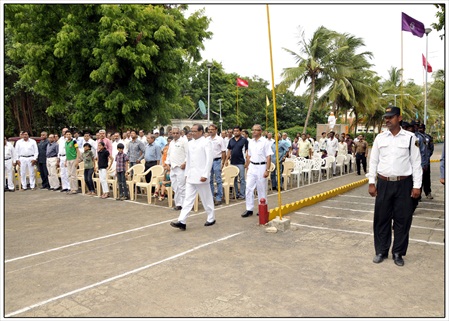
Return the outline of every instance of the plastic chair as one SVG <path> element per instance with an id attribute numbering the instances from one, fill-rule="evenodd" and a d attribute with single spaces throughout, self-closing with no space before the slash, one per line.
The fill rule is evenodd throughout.
<path id="1" fill-rule="evenodd" d="M 345 173 L 349 173 L 350 167 L 350 154 L 346 154 L 348 155 L 345 155 L 345 159 L 344 163 Z"/>
<path id="2" fill-rule="evenodd" d="M 310 159 L 304 159 L 304 161 L 302 163 L 302 173 L 300 173 L 304 176 L 304 180 L 305 182 L 305 177 L 307 174 L 308 180 L 308 184 L 310 185 L 312 170 L 312 165 L 313 161 Z"/>
<path id="3" fill-rule="evenodd" d="M 337 155 L 336 160 L 336 167 L 339 169 L 340 173 L 340 177 L 343 173 L 344 169 L 344 163 L 346 159 L 346 155 Z"/>
<path id="4" fill-rule="evenodd" d="M 283 189 L 286 190 L 287 190 L 288 180 L 290 180 L 290 185 L 292 188 L 291 172 L 294 170 L 295 164 L 293 161 L 286 161 L 285 160 L 283 168 L 284 167 L 282 175 L 283 181 Z"/>
<path id="5" fill-rule="evenodd" d="M 82 194 L 85 194 L 86 188 L 86 183 L 84 177 L 84 163 L 83 161 L 78 164 L 78 168 L 76 171 L 76 176 L 78 181 L 80 181 L 81 188 L 82 192 Z"/>
<path id="6" fill-rule="evenodd" d="M 271 191 L 272 189 L 271 178 L 271 174 L 276 168 L 276 167 L 275 163 L 271 162 L 269 174 L 267 178 L 267 182 L 268 186 L 270 186 Z M 268 187 L 266 190 L 268 191 Z"/>
<path id="7" fill-rule="evenodd" d="M 111 185 L 111 188 L 113 193 L 113 197 L 116 198 L 117 196 L 117 181 L 115 175 L 115 168 L 111 166 L 111 169 L 107 171 L 107 181 L 108 185 Z M 93 181 L 97 191 L 97 196 L 100 197 L 102 193 L 102 189 L 99 176 L 99 173 L 95 173 L 94 176 Z"/>
<path id="8" fill-rule="evenodd" d="M 324 161 L 324 163 L 322 163 L 322 171 L 323 169 L 326 173 L 326 179 L 329 179 L 330 177 L 330 172 L 331 174 L 333 170 L 332 168 L 333 160 L 336 159 L 332 156 L 328 156 L 323 159 Z"/>
<path id="9" fill-rule="evenodd" d="M 129 173 L 133 172 L 133 175 L 131 179 L 126 181 L 129 192 L 130 198 L 133 201 L 135 197 L 134 193 L 135 185 L 136 183 L 141 181 L 141 177 L 138 175 L 143 173 L 144 171 L 144 165 L 142 164 L 135 164 L 135 165 L 128 169 L 127 172 Z"/>
<path id="10" fill-rule="evenodd" d="M 134 193 L 136 201 L 138 195 L 137 190 L 138 186 L 142 191 L 142 189 L 146 189 L 147 194 L 147 198 L 148 204 L 151 204 L 151 200 L 152 196 L 151 194 L 153 185 L 155 187 L 156 187 L 160 179 L 163 179 L 163 175 L 164 169 L 162 165 L 154 165 L 154 166 L 150 168 L 146 171 L 138 175 L 138 179 L 143 178 L 144 178 L 150 171 L 152 175 L 151 180 L 148 184 L 146 181 L 139 181 L 135 183 L 135 189 Z"/>
<path id="11" fill-rule="evenodd" d="M 235 186 L 234 185 L 235 179 L 239 174 L 239 170 L 238 166 L 230 165 L 222 168 L 222 183 L 224 191 L 225 201 L 226 204 L 229 204 L 230 196 L 230 188 Z M 236 195 L 235 190 L 233 190 L 234 194 L 234 198 L 236 199 Z"/>
<path id="12" fill-rule="evenodd" d="M 321 171 L 322 167 L 325 162 L 323 159 L 319 158 L 313 158 L 312 161 L 312 166 L 311 171 L 313 175 L 314 172 L 318 172 L 318 183 L 321 179 Z"/>
<path id="13" fill-rule="evenodd" d="M 302 170 L 302 163 L 297 157 L 294 161 L 294 166 L 295 164 L 293 171 L 289 174 L 292 174 L 290 175 L 296 177 L 297 185 L 298 188 L 300 185 L 300 181 Z"/>

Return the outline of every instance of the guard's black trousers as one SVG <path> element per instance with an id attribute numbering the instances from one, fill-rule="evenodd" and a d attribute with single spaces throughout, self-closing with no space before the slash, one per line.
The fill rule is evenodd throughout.
<path id="1" fill-rule="evenodd" d="M 374 243 L 376 254 L 382 254 L 387 256 L 390 248 L 392 236 L 392 221 L 393 223 L 394 238 L 392 252 L 405 256 L 407 250 L 409 239 L 409 234 L 414 210 L 413 201 L 411 194 L 413 186 L 413 181 L 412 176 L 399 181 L 385 181 L 378 178 L 377 185 L 377 195 L 375 203 L 373 227 L 374 235 Z"/>
<path id="2" fill-rule="evenodd" d="M 422 187 L 425 194 L 426 195 L 427 195 L 431 193 L 431 179 L 430 162 L 426 171 L 423 168 L 422 181 Z"/>

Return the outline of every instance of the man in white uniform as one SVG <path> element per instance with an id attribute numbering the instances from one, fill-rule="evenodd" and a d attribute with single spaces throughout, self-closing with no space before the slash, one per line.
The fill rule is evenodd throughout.
<path id="1" fill-rule="evenodd" d="M 10 142 L 8 142 L 6 136 L 4 139 L 4 149 L 5 171 L 5 177 L 8 181 L 7 190 L 5 187 L 5 191 L 15 192 L 14 175 L 14 168 L 16 161 L 16 157 L 15 150 L 13 146 Z"/>
<path id="2" fill-rule="evenodd" d="M 240 216 L 245 217 L 253 216 L 254 202 L 254 189 L 257 188 L 259 203 L 261 198 L 265 198 L 267 201 L 266 193 L 267 181 L 266 183 L 267 178 L 270 173 L 269 170 L 271 166 L 271 156 L 273 153 L 271 146 L 272 144 L 262 137 L 261 138 L 262 130 L 261 125 L 255 124 L 252 128 L 252 139 L 249 139 L 248 150 L 246 158 L 245 168 L 247 168 L 246 201 L 246 211 Z"/>
<path id="3" fill-rule="evenodd" d="M 68 172 L 66 164 L 66 155 L 65 146 L 66 140 L 65 135 L 68 130 L 68 128 L 63 128 L 61 135 L 61 136 L 58 141 L 59 148 L 58 155 L 57 166 L 61 167 L 60 168 L 60 173 L 62 189 L 61 188 L 60 192 L 68 192 L 70 188 L 70 184 L 69 179 Z"/>
<path id="4" fill-rule="evenodd" d="M 328 156 L 331 156 L 336 157 L 336 156 L 338 149 L 338 141 L 335 137 L 335 133 L 336 132 L 332 131 L 328 133 L 329 137 L 327 141 L 327 145 L 326 148 Z M 336 175 L 336 162 L 333 162 L 333 175 Z"/>
<path id="5" fill-rule="evenodd" d="M 174 210 L 181 210 L 184 200 L 185 196 L 186 180 L 185 173 L 186 161 L 186 157 L 188 149 L 188 142 L 185 136 L 181 137 L 181 130 L 177 127 L 173 127 L 172 132 L 173 140 L 170 142 L 166 161 L 164 163 L 171 167 L 170 174 L 170 178 L 173 189 L 175 194 L 174 198 L 175 204 Z"/>
<path id="6" fill-rule="evenodd" d="M 16 161 L 20 168 L 21 182 L 23 191 L 27 190 L 27 185 L 26 174 L 28 169 L 30 185 L 31 190 L 35 190 L 35 175 L 34 166 L 37 164 L 38 150 L 37 144 L 35 140 L 30 138 L 27 131 L 23 131 L 23 140 L 16 141 L 15 152 L 17 156 L 17 161 Z"/>
<path id="7" fill-rule="evenodd" d="M 193 206 L 197 193 L 199 194 L 201 201 L 206 212 L 208 214 L 205 226 L 210 226 L 215 224 L 214 204 L 209 185 L 210 179 L 210 174 L 212 166 L 212 142 L 203 136 L 204 131 L 203 126 L 199 124 L 194 124 L 191 130 L 193 138 L 188 144 L 188 148 L 186 158 L 186 167 L 185 171 L 186 177 L 186 194 L 179 217 L 177 222 L 170 222 L 171 226 L 182 230 L 186 230 L 186 220 Z"/>

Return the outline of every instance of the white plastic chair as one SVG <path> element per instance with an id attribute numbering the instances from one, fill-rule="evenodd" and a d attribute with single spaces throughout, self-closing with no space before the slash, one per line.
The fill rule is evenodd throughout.
<path id="1" fill-rule="evenodd" d="M 310 184 L 311 175 L 312 171 L 312 162 L 314 162 L 310 159 L 304 159 L 303 161 L 302 170 L 302 174 L 304 178 L 304 182 L 305 182 L 305 178 L 307 174 L 308 180 L 308 184 Z"/>
<path id="2" fill-rule="evenodd" d="M 135 175 L 142 178 L 150 172 L 152 173 L 151 180 L 148 184 L 145 180 L 144 182 L 139 182 L 135 183 L 135 192 L 134 192 L 136 201 L 138 195 L 137 190 L 138 186 L 142 192 L 142 189 L 146 189 L 148 203 L 151 204 L 152 192 L 152 186 L 156 187 L 163 174 L 164 170 L 164 169 L 162 165 L 154 165 L 146 171 L 140 174 Z"/>
<path id="3" fill-rule="evenodd" d="M 344 169 L 344 163 L 346 159 L 346 155 L 337 155 L 336 160 L 336 168 L 338 168 L 340 172 L 340 177 L 343 173 Z"/>
<path id="4" fill-rule="evenodd" d="M 293 178 L 293 176 L 296 177 L 297 187 L 301 186 L 300 185 L 300 182 L 302 170 L 302 162 L 297 159 L 299 158 L 296 158 L 294 162 L 295 165 L 293 170 L 290 174 Z"/>
<path id="5" fill-rule="evenodd" d="M 234 187 L 235 178 L 239 175 L 239 170 L 238 166 L 230 165 L 222 168 L 222 183 L 224 191 L 225 201 L 226 204 L 229 204 L 230 194 L 230 188 Z M 236 200 L 236 193 L 234 189 L 234 197 Z"/>
<path id="6" fill-rule="evenodd" d="M 321 179 L 321 171 L 322 167 L 325 162 L 324 159 L 318 158 L 313 158 L 312 161 L 312 167 L 311 171 L 313 175 L 315 171 L 316 172 L 318 173 L 318 183 Z"/>
<path id="7" fill-rule="evenodd" d="M 295 164 L 294 162 L 290 160 L 291 161 L 285 161 L 284 164 L 283 168 L 283 172 L 281 176 L 283 179 L 283 187 L 284 191 L 287 190 L 288 180 L 290 180 L 290 186 L 292 187 L 291 173 L 293 170 L 295 166 Z"/>

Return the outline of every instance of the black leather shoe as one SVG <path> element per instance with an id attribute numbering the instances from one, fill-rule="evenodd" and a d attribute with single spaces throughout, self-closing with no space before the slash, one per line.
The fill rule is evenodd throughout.
<path id="1" fill-rule="evenodd" d="M 177 206 L 173 207 L 173 210 L 178 211 L 178 210 L 182 210 L 182 207 L 180 206 Z"/>
<path id="2" fill-rule="evenodd" d="M 384 259 L 388 258 L 388 255 L 379 254 L 375 254 L 377 255 L 373 258 L 373 263 L 379 263 L 383 262 Z"/>
<path id="3" fill-rule="evenodd" d="M 404 265 L 404 261 L 402 257 L 402 255 L 395 253 L 393 255 L 394 263 L 398 266 L 402 266 Z"/>
<path id="4" fill-rule="evenodd" d="M 62 190 L 59 191 L 61 192 L 68 192 L 70 190 L 66 189 L 62 189 Z"/>
<path id="5" fill-rule="evenodd" d="M 253 215 L 253 211 L 246 211 L 240 216 L 244 217 L 248 217 L 252 215 Z"/>
<path id="6" fill-rule="evenodd" d="M 215 224 L 216 222 L 216 220 L 215 220 L 211 222 L 205 221 L 207 222 L 203 225 L 206 226 L 211 226 Z"/>
<path id="7" fill-rule="evenodd" d="M 222 204 L 222 201 L 215 200 L 217 201 L 214 202 L 214 206 L 218 206 Z"/>
<path id="8" fill-rule="evenodd" d="M 172 222 L 169 224 L 173 227 L 181 229 L 179 230 L 184 230 L 185 232 L 186 228 L 186 224 L 184 224 L 178 221 L 179 222 Z"/>

